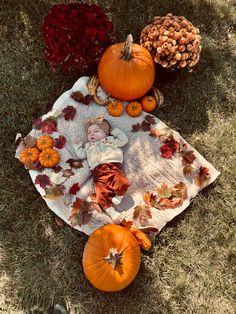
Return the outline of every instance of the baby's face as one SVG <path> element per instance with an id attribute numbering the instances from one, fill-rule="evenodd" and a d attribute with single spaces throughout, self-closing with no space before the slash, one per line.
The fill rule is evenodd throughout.
<path id="1" fill-rule="evenodd" d="M 89 142 L 96 142 L 106 137 L 107 137 L 107 135 L 103 129 L 98 126 L 100 125 L 96 124 L 93 124 L 89 126 L 87 132 L 87 137 Z"/>

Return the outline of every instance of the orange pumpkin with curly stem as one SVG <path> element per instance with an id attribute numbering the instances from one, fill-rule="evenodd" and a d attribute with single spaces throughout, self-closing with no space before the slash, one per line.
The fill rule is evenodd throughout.
<path id="1" fill-rule="evenodd" d="M 131 34 L 127 36 L 126 42 L 117 43 L 107 48 L 100 59 L 98 67 L 98 75 L 101 86 L 108 94 L 117 99 L 128 101 L 137 99 L 143 96 L 153 85 L 155 74 L 155 69 L 154 62 L 151 55 L 147 49 L 137 44 L 132 43 L 134 42 Z"/>
<path id="2" fill-rule="evenodd" d="M 39 159 L 39 155 L 40 153 L 38 149 L 34 147 L 30 148 L 26 148 L 21 151 L 19 157 L 21 162 L 26 165 L 29 163 L 33 162 L 33 163 L 37 161 Z"/>
<path id="3" fill-rule="evenodd" d="M 117 117 L 121 115 L 123 112 L 124 108 L 122 102 L 114 100 L 112 100 L 108 103 L 107 108 L 107 110 L 110 115 L 113 116 Z"/>
<path id="4" fill-rule="evenodd" d="M 127 105 L 126 110 L 129 116 L 130 115 L 132 117 L 139 117 L 137 116 L 141 115 L 142 111 L 142 107 L 141 103 L 140 103 L 136 101 L 132 101 L 134 102 L 131 102 Z"/>
<path id="5" fill-rule="evenodd" d="M 58 163 L 60 160 L 60 155 L 57 150 L 56 150 L 52 148 L 48 148 L 44 150 L 39 154 L 39 161 L 41 165 L 48 168 L 49 167 L 53 167 L 58 164 Z"/>
<path id="6" fill-rule="evenodd" d="M 37 146 L 41 151 L 47 148 L 52 148 L 53 146 L 53 138 L 51 136 L 47 135 L 40 135 L 42 136 L 38 137 L 36 145 L 37 145 Z"/>
<path id="7" fill-rule="evenodd" d="M 144 96 L 141 101 L 142 107 L 144 111 L 149 112 L 153 111 L 156 107 L 157 105 L 157 103 L 154 97 L 152 96 Z"/>
<path id="8" fill-rule="evenodd" d="M 134 236 L 130 233 L 128 229 L 118 225 L 108 224 L 97 229 L 91 234 L 85 246 L 82 260 L 84 273 L 92 285 L 98 289 L 103 291 L 112 292 L 118 291 L 123 289 L 131 283 L 137 275 L 140 265 L 141 258 L 140 253 L 140 248 Z"/>

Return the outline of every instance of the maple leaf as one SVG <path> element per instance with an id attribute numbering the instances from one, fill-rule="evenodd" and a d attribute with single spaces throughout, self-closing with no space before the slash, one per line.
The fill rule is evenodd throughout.
<path id="1" fill-rule="evenodd" d="M 146 131 L 145 132 L 150 130 L 151 128 L 151 124 L 145 120 L 143 122 L 142 120 L 141 127 L 142 131 Z"/>
<path id="2" fill-rule="evenodd" d="M 193 171 L 193 166 L 192 168 L 191 164 L 187 164 L 185 167 L 184 165 L 183 172 L 185 176 L 190 175 L 192 175 Z"/>
<path id="3" fill-rule="evenodd" d="M 88 94 L 89 95 L 84 96 L 80 91 L 76 91 L 72 93 L 71 98 L 75 100 L 76 101 L 77 101 L 86 105 L 89 105 L 94 99 L 94 97 L 93 96 Z"/>
<path id="4" fill-rule="evenodd" d="M 33 123 L 32 127 L 37 130 L 43 129 L 42 128 L 42 124 L 43 122 L 41 117 L 36 118 L 33 122 Z"/>
<path id="5" fill-rule="evenodd" d="M 47 187 L 45 189 L 46 195 L 45 193 L 44 198 L 51 199 L 49 200 L 54 200 L 58 197 L 64 195 L 64 192 L 65 186 L 61 184 L 59 185 L 55 185 Z"/>
<path id="6" fill-rule="evenodd" d="M 72 204 L 72 208 L 71 213 L 69 219 L 68 219 L 72 226 L 76 226 L 77 225 L 81 226 L 89 221 L 92 214 L 91 211 L 90 202 L 87 201 L 79 198 L 76 198 L 75 202 Z"/>
<path id="7" fill-rule="evenodd" d="M 140 123 L 136 123 L 138 124 L 132 125 L 132 132 L 136 132 L 141 130 L 141 126 Z"/>
<path id="8" fill-rule="evenodd" d="M 159 133 L 158 129 L 154 128 L 152 128 L 149 130 L 149 134 L 151 137 L 155 137 L 155 138 L 159 137 Z"/>
<path id="9" fill-rule="evenodd" d="M 75 169 L 79 168 L 82 168 L 83 166 L 83 161 L 78 159 L 69 159 L 65 162 L 69 164 L 71 168 L 77 168 Z"/>
<path id="10" fill-rule="evenodd" d="M 145 120 L 148 124 L 152 125 L 156 124 L 155 119 L 152 115 L 147 115 L 143 118 L 145 118 L 144 122 Z"/>
<path id="11" fill-rule="evenodd" d="M 194 151 L 187 151 L 182 153 L 182 159 L 183 157 L 182 161 L 183 165 L 188 164 L 194 163 L 193 162 L 196 158 L 194 154 Z"/>
<path id="12" fill-rule="evenodd" d="M 58 165 L 52 168 L 55 173 L 57 173 L 61 171 L 62 169 L 62 167 Z"/>
<path id="13" fill-rule="evenodd" d="M 165 183 L 162 183 L 161 187 L 159 188 L 157 188 L 158 197 L 161 198 L 168 198 L 172 196 L 172 192 L 173 188 L 171 187 L 167 187 L 169 186 Z"/>
<path id="14" fill-rule="evenodd" d="M 71 120 L 71 121 L 73 120 L 76 113 L 76 108 L 72 106 L 68 106 L 62 110 L 62 112 L 64 115 L 65 120 L 67 121 Z"/>
<path id="15" fill-rule="evenodd" d="M 143 195 L 143 199 L 146 204 L 149 205 L 155 206 L 157 198 L 157 196 L 151 193 L 147 192 Z"/>
<path id="16" fill-rule="evenodd" d="M 72 185 L 69 190 L 69 193 L 73 195 L 77 195 L 75 194 L 80 190 L 80 186 L 79 183 L 76 183 Z"/>
<path id="17" fill-rule="evenodd" d="M 130 229 L 133 224 L 133 221 L 127 221 L 124 217 L 120 223 L 120 225 L 129 229 Z"/>
<path id="18" fill-rule="evenodd" d="M 67 177 L 68 178 L 76 174 L 71 170 L 73 169 L 67 169 L 63 171 L 63 176 Z"/>
<path id="19" fill-rule="evenodd" d="M 157 207 L 161 210 L 164 210 L 168 208 L 174 208 L 179 205 L 180 205 L 180 204 L 182 200 L 181 198 L 177 198 L 171 199 L 167 198 L 163 198 L 159 200 L 158 204 L 159 206 Z"/>
<path id="20" fill-rule="evenodd" d="M 66 138 L 64 136 L 60 135 L 59 138 L 54 139 L 54 146 L 59 149 L 61 149 L 65 146 L 66 142 Z"/>
<path id="21" fill-rule="evenodd" d="M 207 186 L 209 179 L 209 169 L 205 167 L 200 166 L 199 172 L 198 176 L 195 176 L 194 181 L 195 185 L 201 188 L 203 188 Z"/>
<path id="22" fill-rule="evenodd" d="M 55 119 L 53 118 L 49 118 L 45 120 L 42 123 L 42 133 L 46 133 L 51 134 L 54 132 L 57 132 L 57 123 Z"/>
<path id="23" fill-rule="evenodd" d="M 149 221 L 147 220 L 152 218 L 152 216 L 151 211 L 149 207 L 150 206 L 144 205 L 142 206 L 140 205 L 136 206 L 135 206 L 133 215 L 133 219 L 138 219 L 141 225 L 145 224 Z"/>
<path id="24" fill-rule="evenodd" d="M 42 170 L 42 166 L 39 161 L 33 162 L 30 160 L 24 165 L 26 169 L 33 170 L 38 170 L 36 171 Z"/>
<path id="25" fill-rule="evenodd" d="M 172 136 L 164 142 L 166 144 L 161 147 L 160 146 L 161 156 L 164 158 L 171 158 L 178 148 L 179 146 L 179 144 Z"/>
<path id="26" fill-rule="evenodd" d="M 183 200 L 187 199 L 187 187 L 185 183 L 181 182 L 177 183 L 179 184 L 174 185 L 172 193 L 174 199 L 175 198 L 181 198 Z"/>
<path id="27" fill-rule="evenodd" d="M 37 142 L 37 138 L 33 137 L 30 135 L 26 136 L 26 137 L 22 139 L 23 143 L 27 148 L 31 148 L 35 146 Z"/>
<path id="28" fill-rule="evenodd" d="M 52 184 L 48 176 L 44 174 L 42 175 L 37 175 L 35 179 L 35 184 L 39 184 L 40 186 L 40 187 L 44 189 L 47 185 L 52 185 Z"/>
<path id="29" fill-rule="evenodd" d="M 166 127 L 160 130 L 156 129 L 156 133 L 159 138 L 161 142 L 165 142 L 168 139 L 173 138 L 173 130 L 168 127 Z"/>

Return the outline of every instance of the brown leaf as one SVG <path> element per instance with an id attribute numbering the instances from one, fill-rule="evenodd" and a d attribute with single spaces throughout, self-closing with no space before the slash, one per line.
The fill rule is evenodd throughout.
<path id="1" fill-rule="evenodd" d="M 173 191 L 172 193 L 173 197 L 177 198 L 181 198 L 183 200 L 187 199 L 187 187 L 185 183 L 181 182 L 177 183 L 179 184 L 174 185 Z"/>
<path id="2" fill-rule="evenodd" d="M 62 169 L 62 167 L 58 165 L 52 168 L 55 173 L 59 173 Z"/>
<path id="3" fill-rule="evenodd" d="M 43 187 L 43 190 L 46 186 L 51 185 L 52 185 L 52 184 L 48 176 L 44 174 L 42 175 L 37 175 L 35 179 L 35 184 L 39 184 L 42 189 Z"/>
<path id="4" fill-rule="evenodd" d="M 185 166 L 184 165 L 183 172 L 185 176 L 192 175 L 193 171 L 193 166 L 192 168 L 191 164 L 189 164 Z"/>
<path id="5" fill-rule="evenodd" d="M 158 137 L 159 137 L 161 142 L 165 142 L 168 138 L 169 139 L 173 137 L 173 130 L 168 127 L 165 127 L 165 128 L 158 130 L 157 128 L 156 133 Z"/>
<path id="6" fill-rule="evenodd" d="M 138 219 L 141 225 L 145 224 L 149 221 L 147 220 L 152 218 L 152 216 L 151 211 L 149 206 L 145 205 L 142 206 L 140 205 L 136 206 L 135 206 L 133 215 L 133 219 Z"/>
<path id="7" fill-rule="evenodd" d="M 132 132 L 136 132 L 141 130 L 141 126 L 140 123 L 136 123 L 138 124 L 132 125 Z"/>
<path id="8" fill-rule="evenodd" d="M 71 170 L 73 169 L 67 169 L 63 171 L 63 176 L 68 178 L 76 174 Z"/>
<path id="9" fill-rule="evenodd" d="M 37 138 L 33 137 L 30 135 L 29 135 L 24 138 L 23 139 L 23 143 L 27 148 L 31 148 L 35 146 L 37 142 Z"/>
<path id="10" fill-rule="evenodd" d="M 146 204 L 149 205 L 155 206 L 157 198 L 157 196 L 152 193 L 147 192 L 143 195 L 143 199 Z"/>
<path id="11" fill-rule="evenodd" d="M 154 128 L 152 128 L 149 130 L 149 134 L 151 137 L 155 137 L 155 138 L 159 137 L 159 133 L 158 129 Z"/>
<path id="12" fill-rule="evenodd" d="M 141 127 L 142 131 L 147 132 L 145 131 L 150 131 L 151 127 L 151 124 L 149 123 L 145 120 L 143 122 L 142 120 Z"/>
<path id="13" fill-rule="evenodd" d="M 129 229 L 130 229 L 133 224 L 133 221 L 126 221 L 126 220 L 124 217 L 120 223 L 120 225 Z"/>
<path id="14" fill-rule="evenodd" d="M 194 181 L 195 185 L 201 188 L 203 188 L 207 186 L 208 185 L 209 177 L 209 169 L 205 167 L 200 167 L 199 171 L 199 175 L 197 176 L 195 176 Z"/>
<path id="15" fill-rule="evenodd" d="M 72 205 L 71 215 L 70 215 L 69 219 L 68 219 L 72 226 L 76 226 L 77 225 L 81 226 L 89 221 L 91 216 L 92 215 L 90 206 L 90 202 L 87 201 L 79 198 L 77 197 L 75 202 Z"/>
<path id="16" fill-rule="evenodd" d="M 182 162 L 185 166 L 185 164 L 189 164 L 193 163 L 193 162 L 196 158 L 194 154 L 194 151 L 185 151 L 187 152 L 183 152 L 182 155 Z"/>
<path id="17" fill-rule="evenodd" d="M 77 101 L 86 105 L 89 105 L 93 100 L 94 102 L 94 97 L 93 95 L 89 95 L 89 94 L 85 96 L 79 91 L 76 91 L 72 93 L 71 98 Z"/>
<path id="18" fill-rule="evenodd" d="M 59 217 L 55 217 L 55 223 L 60 227 L 64 227 L 65 226 L 65 222 L 60 218 Z"/>
<path id="19" fill-rule="evenodd" d="M 69 164 L 71 168 L 76 168 L 76 169 L 84 167 L 83 166 L 83 161 L 78 159 L 69 159 L 65 162 Z"/>
<path id="20" fill-rule="evenodd" d="M 148 124 L 152 125 L 156 124 L 155 118 L 151 115 L 147 115 L 146 114 L 145 118 L 144 122 L 145 120 Z"/>
<path id="21" fill-rule="evenodd" d="M 59 148 L 57 149 L 61 149 L 65 146 L 66 142 L 66 138 L 64 136 L 60 135 L 59 138 L 54 139 L 54 147 Z"/>
<path id="22" fill-rule="evenodd" d="M 73 120 L 76 113 L 76 108 L 72 106 L 68 106 L 62 110 L 62 112 L 64 115 L 65 120 L 68 121 Z"/>
<path id="23" fill-rule="evenodd" d="M 71 98 L 79 102 L 81 102 L 81 101 L 84 97 L 84 96 L 80 91 L 76 91 L 71 94 Z"/>
<path id="24" fill-rule="evenodd" d="M 41 117 L 39 117 L 33 121 L 33 125 L 32 126 L 34 129 L 38 130 L 42 129 L 42 124 L 43 122 Z"/>
<path id="25" fill-rule="evenodd" d="M 49 200 L 54 200 L 58 197 L 64 195 L 64 192 L 65 186 L 61 184 L 59 185 L 55 185 L 47 187 L 45 189 L 46 195 L 45 193 L 44 198 L 51 199 Z"/>

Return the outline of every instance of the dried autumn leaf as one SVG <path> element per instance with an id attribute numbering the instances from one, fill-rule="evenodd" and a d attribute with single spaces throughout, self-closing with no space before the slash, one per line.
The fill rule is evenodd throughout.
<path id="1" fill-rule="evenodd" d="M 72 176 L 76 174 L 71 170 L 73 169 L 65 169 L 63 172 L 63 176 L 67 178 L 71 177 Z"/>
<path id="2" fill-rule="evenodd" d="M 64 136 L 60 135 L 59 138 L 54 139 L 54 147 L 59 148 L 57 149 L 61 149 L 65 146 L 66 142 L 66 138 Z"/>
<path id="3" fill-rule="evenodd" d="M 23 139 L 23 143 L 27 148 L 31 148 L 35 146 L 37 142 L 37 138 L 33 137 L 30 135 L 29 135 L 24 138 Z"/>
<path id="4" fill-rule="evenodd" d="M 38 171 L 42 169 L 42 166 L 39 161 L 33 162 L 30 160 L 24 165 L 26 169 L 32 170 L 36 170 Z"/>
<path id="5" fill-rule="evenodd" d="M 146 204 L 149 205 L 155 206 L 157 198 L 157 196 L 152 193 L 147 192 L 143 195 L 143 199 Z"/>
<path id="6" fill-rule="evenodd" d="M 194 181 L 195 185 L 201 188 L 203 188 L 207 186 L 209 179 L 209 169 L 205 167 L 203 167 L 201 166 L 199 170 L 199 175 L 197 176 L 195 176 Z"/>
<path id="7" fill-rule="evenodd" d="M 183 182 L 179 182 L 178 184 L 174 185 L 173 189 L 172 194 L 174 198 L 181 198 L 183 200 L 187 199 L 187 187 L 185 183 Z"/>
<path id="8" fill-rule="evenodd" d="M 182 155 L 182 162 L 185 166 L 185 164 L 189 164 L 193 163 L 193 162 L 196 158 L 194 154 L 194 151 L 185 151 L 187 152 L 183 152 Z"/>
<path id="9" fill-rule="evenodd" d="M 183 172 L 185 176 L 192 175 L 193 171 L 193 166 L 192 168 L 191 164 L 189 164 L 185 166 L 184 165 Z"/>
<path id="10" fill-rule="evenodd" d="M 51 134 L 54 132 L 57 132 L 57 122 L 54 118 L 50 117 L 52 118 L 49 118 L 43 121 L 41 125 L 42 129 L 42 133 L 46 133 Z"/>
<path id="11" fill-rule="evenodd" d="M 52 168 L 55 173 L 57 173 L 61 171 L 62 169 L 62 167 L 58 165 Z"/>
<path id="12" fill-rule="evenodd" d="M 59 185 L 55 185 L 47 187 L 45 189 L 46 194 L 42 197 L 52 200 L 54 200 L 58 197 L 64 195 L 64 192 L 65 186 L 61 184 Z"/>
<path id="13" fill-rule="evenodd" d="M 77 225 L 81 226 L 86 223 L 89 222 L 91 215 L 92 215 L 90 206 L 90 202 L 87 201 L 79 198 L 76 198 L 76 200 L 72 205 L 71 215 L 70 215 L 69 219 L 68 219 L 72 226 L 76 226 Z"/>
<path id="14" fill-rule="evenodd" d="M 80 91 L 75 91 L 77 92 L 73 92 L 71 96 L 71 98 L 77 101 L 86 105 L 89 105 L 93 100 L 94 102 L 94 98 L 93 96 L 88 94 L 89 95 L 84 96 Z"/>
<path id="15" fill-rule="evenodd" d="M 132 132 L 136 132 L 141 130 L 141 126 L 140 123 L 136 123 L 138 124 L 132 125 Z"/>
<path id="16" fill-rule="evenodd" d="M 63 172 L 61 171 L 59 172 L 51 172 L 50 179 L 52 184 L 57 185 L 57 184 L 61 184 L 65 182 L 67 178 L 63 176 Z"/>
<path id="17" fill-rule="evenodd" d="M 36 118 L 33 122 L 33 123 L 32 127 L 37 130 L 43 129 L 42 128 L 42 124 L 43 122 L 41 117 Z"/>
<path id="18" fill-rule="evenodd" d="M 154 128 L 152 128 L 149 130 L 149 134 L 151 137 L 155 137 L 155 138 L 159 137 L 159 133 L 158 129 Z"/>
<path id="19" fill-rule="evenodd" d="M 72 185 L 69 190 L 69 193 L 73 195 L 77 195 L 75 194 L 80 190 L 80 186 L 79 183 L 76 183 Z"/>
<path id="20" fill-rule="evenodd" d="M 60 218 L 59 217 L 55 217 L 55 223 L 60 227 L 64 227 L 65 226 L 65 222 Z"/>
<path id="21" fill-rule="evenodd" d="M 164 142 L 166 144 L 161 147 L 160 146 L 161 156 L 164 158 L 171 158 L 178 148 L 179 146 L 179 144 L 172 136 Z"/>
<path id="22" fill-rule="evenodd" d="M 145 120 L 148 124 L 152 125 L 156 124 L 155 118 L 151 115 L 145 115 L 144 120 L 145 118 Z"/>
<path id="23" fill-rule="evenodd" d="M 151 211 L 149 207 L 150 206 L 144 205 L 137 205 L 139 206 L 135 206 L 133 215 L 133 219 L 138 219 L 141 225 L 145 224 L 149 221 L 147 220 L 152 218 L 152 216 Z"/>
<path id="24" fill-rule="evenodd" d="M 151 124 L 149 123 L 145 120 L 143 122 L 142 120 L 141 127 L 142 131 L 144 131 L 145 132 L 150 130 L 151 128 Z"/>
<path id="25" fill-rule="evenodd" d="M 76 169 L 84 167 L 83 166 L 83 161 L 78 159 L 69 159 L 65 162 L 69 164 L 71 168 L 76 168 Z"/>
<path id="26" fill-rule="evenodd" d="M 133 224 L 133 221 L 127 221 L 124 217 L 120 223 L 120 225 L 129 229 L 130 229 Z"/>
<path id="27" fill-rule="evenodd" d="M 182 203 L 182 199 L 180 198 L 175 198 L 171 199 L 167 198 L 163 198 L 159 200 L 158 204 L 159 206 L 157 207 L 161 210 L 164 210 L 168 208 L 174 208 L 178 206 Z"/>
<path id="28" fill-rule="evenodd" d="M 46 186 L 51 185 L 52 185 L 52 184 L 48 176 L 44 174 L 42 175 L 37 175 L 35 179 L 35 184 L 39 184 L 42 189 L 43 187 L 43 190 Z"/>
<path id="29" fill-rule="evenodd" d="M 73 120 L 76 113 L 76 108 L 72 106 L 68 106 L 62 110 L 62 112 L 66 121 L 70 121 L 70 120 L 72 121 Z"/>
<path id="30" fill-rule="evenodd" d="M 156 133 L 159 135 L 157 135 L 160 139 L 160 141 L 164 142 L 168 139 L 173 137 L 173 130 L 168 127 L 166 127 L 164 128 L 159 130 L 157 129 Z"/>
<path id="31" fill-rule="evenodd" d="M 81 102 L 81 101 L 84 97 L 85 96 L 81 93 L 83 92 L 78 91 L 76 91 L 71 94 L 71 98 L 79 102 Z"/>
<path id="32" fill-rule="evenodd" d="M 172 192 L 173 188 L 168 186 L 166 183 L 162 183 L 161 187 L 159 188 L 157 188 L 157 193 L 159 198 L 168 198 L 172 196 Z"/>

